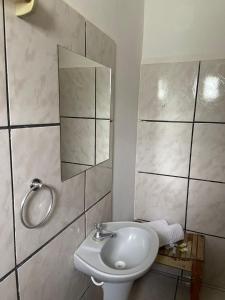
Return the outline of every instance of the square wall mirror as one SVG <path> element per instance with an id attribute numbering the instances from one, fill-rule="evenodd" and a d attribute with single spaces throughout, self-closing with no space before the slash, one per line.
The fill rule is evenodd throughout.
<path id="1" fill-rule="evenodd" d="M 111 79 L 111 69 L 75 53 L 61 46 L 58 46 L 58 63 L 60 107 L 60 129 L 61 139 L 60 143 L 61 149 L 61 170 L 62 182 L 88 169 L 109 159 L 110 135 Z"/>

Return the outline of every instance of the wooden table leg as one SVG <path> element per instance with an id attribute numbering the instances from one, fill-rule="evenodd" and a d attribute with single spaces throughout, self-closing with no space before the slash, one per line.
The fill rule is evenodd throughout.
<path id="1" fill-rule="evenodd" d="M 200 292 L 202 283 L 203 269 L 203 262 L 201 261 L 193 261 L 192 266 L 192 272 L 191 289 L 191 300 L 200 300 Z"/>

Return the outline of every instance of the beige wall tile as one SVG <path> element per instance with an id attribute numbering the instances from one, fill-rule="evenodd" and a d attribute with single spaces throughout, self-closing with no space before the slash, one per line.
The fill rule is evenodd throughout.
<path id="1" fill-rule="evenodd" d="M 67 181 L 61 183 L 60 165 L 59 126 L 51 127 L 17 129 L 12 131 L 12 154 L 13 158 L 15 207 L 16 235 L 17 249 L 17 260 L 19 262 L 34 251 L 43 244 L 55 234 L 84 211 L 84 174 L 74 177 Z M 49 222 L 39 229 L 33 230 L 26 229 L 22 224 L 20 220 L 20 206 L 23 198 L 29 189 L 29 186 L 33 178 L 39 178 L 45 183 L 49 185 L 54 189 L 56 200 L 55 212 Z M 37 218 L 41 218 L 46 210 L 47 201 L 49 194 L 39 192 L 35 197 L 35 203 L 37 204 L 29 209 L 29 216 L 33 221 L 37 221 Z"/>
<path id="2" fill-rule="evenodd" d="M 197 103 L 195 120 L 198 121 L 223 122 L 225 122 L 225 60 L 215 60 L 211 61 L 205 61 L 201 62 L 201 69 L 199 81 L 199 85 Z"/>
<path id="3" fill-rule="evenodd" d="M 137 170 L 141 171 L 171 175 L 182 176 L 187 176 L 188 174 L 189 157 L 190 153 L 191 133 L 191 124 L 162 123 L 143 122 L 139 122 L 138 127 L 138 138 L 137 161 Z"/>
<path id="4" fill-rule="evenodd" d="M 57 44 L 61 45 L 84 55 L 85 41 L 85 20 L 62 1 L 58 0 L 39 0 L 35 12 L 26 17 L 26 21 L 22 18 L 15 17 L 15 5 L 13 1 L 6 1 L 6 28 L 7 46 L 9 91 L 11 124 L 30 124 L 59 122 L 59 106 L 58 83 L 58 71 Z"/>
<path id="5" fill-rule="evenodd" d="M 225 182 L 225 124 L 195 124 L 194 131 L 193 147 L 192 151 L 191 172 L 191 177 L 210 180 L 223 181 Z"/>
<path id="6" fill-rule="evenodd" d="M 148 120 L 193 121 L 194 112 L 198 66 L 198 62 L 185 62 L 183 63 L 154 64 L 146 65 L 142 65 L 141 70 L 140 90 L 139 101 L 139 119 Z"/>
<path id="7" fill-rule="evenodd" d="M 170 223 L 179 223 L 184 224 L 185 220 L 186 197 L 187 191 L 187 179 L 175 178 L 171 177 L 154 175 L 146 174 L 136 174 L 136 187 L 135 210 L 135 218 L 140 218 L 149 220 L 166 219 Z"/>
<path id="8" fill-rule="evenodd" d="M 225 237 L 225 220 L 224 216 L 225 208 L 225 203 L 224 199 L 225 191 L 225 185 L 217 183 L 205 182 L 191 180 L 190 184 L 188 205 L 187 218 L 187 229 L 195 231 Z"/>
<path id="9" fill-rule="evenodd" d="M 86 36 L 87 40 L 86 45 L 86 56 L 91 59 L 111 68 L 115 71 L 116 59 L 116 46 L 113 40 L 91 23 L 87 21 L 86 26 Z"/>
<path id="10" fill-rule="evenodd" d="M 51 299 L 64 300 L 70 300 L 79 299 L 87 287 L 89 279 L 83 274 L 74 269 L 73 254 L 85 237 L 84 217 L 83 216 L 70 226 L 60 235 L 44 248 L 36 254 L 19 269 L 20 294 L 22 300 L 47 300 Z"/>
<path id="11" fill-rule="evenodd" d="M 112 198 L 111 194 L 108 194 L 99 202 L 89 210 L 86 213 L 86 230 L 87 236 L 94 228 L 95 223 L 110 222 L 112 219 Z"/>
<path id="12" fill-rule="evenodd" d="M 0 255 L 1 259 L 0 268 L 0 278 L 14 268 L 15 264 L 14 251 L 13 223 L 12 199 L 11 184 L 10 162 L 9 151 L 9 141 L 8 130 L 0 130 L 0 172 L 1 176 L 0 191 L 0 208 L 1 206 L 0 215 Z"/>
<path id="13" fill-rule="evenodd" d="M 85 199 L 85 209 L 87 209 L 102 197 L 111 191 L 112 185 L 112 169 L 108 167 L 102 166 L 104 165 L 99 165 L 86 171 L 86 178 Z"/>
<path id="14" fill-rule="evenodd" d="M 3 282 L 0 282 L 0 295 L 2 300 L 17 300 L 17 296 L 16 285 L 15 273 L 14 272 L 8 276 Z"/>

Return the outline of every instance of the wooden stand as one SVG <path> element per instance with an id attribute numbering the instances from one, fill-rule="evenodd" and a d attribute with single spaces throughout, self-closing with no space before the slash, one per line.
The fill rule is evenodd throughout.
<path id="1" fill-rule="evenodd" d="M 204 256 L 204 251 L 205 243 L 204 236 L 198 234 L 194 234 L 186 233 L 184 241 L 179 242 L 178 245 L 183 243 L 187 243 L 187 251 L 183 252 L 179 251 L 178 247 L 175 252 L 171 249 L 167 249 L 164 247 L 160 248 L 156 261 L 158 263 L 172 267 L 191 272 L 191 291 L 190 300 L 200 300 L 200 293 L 202 281 L 203 272 Z"/>

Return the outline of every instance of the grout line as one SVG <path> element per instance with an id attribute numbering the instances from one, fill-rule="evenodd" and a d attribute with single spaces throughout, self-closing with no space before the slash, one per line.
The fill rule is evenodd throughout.
<path id="1" fill-rule="evenodd" d="M 63 232 L 74 223 L 81 217 L 84 216 L 87 211 L 88 211 L 98 203 L 105 197 L 112 192 L 110 191 L 102 197 L 94 204 L 86 210 L 84 211 L 80 214 L 72 221 L 69 223 L 64 227 L 57 233 L 53 236 L 41 246 L 33 252 L 21 262 L 16 266 L 17 269 L 21 267 L 22 265 L 28 261 L 36 254 L 46 246 Z"/>
<path id="2" fill-rule="evenodd" d="M 86 207 L 86 184 L 87 186 L 86 181 L 87 173 L 85 170 L 84 175 L 84 222 L 85 222 L 84 226 L 85 224 L 84 228 L 85 234 L 85 239 L 87 235 L 86 222 L 86 213 L 85 215 Z"/>
<path id="3" fill-rule="evenodd" d="M 176 300 L 177 296 L 178 287 L 179 283 L 179 276 L 177 276 L 176 283 L 175 292 L 174 296 L 174 300 Z"/>
<path id="4" fill-rule="evenodd" d="M 193 230 L 191 230 L 187 228 L 186 231 L 196 233 L 202 235 L 208 236 L 216 238 L 223 239 L 225 240 L 225 237 L 221 236 L 219 236 L 211 234 L 206 233 Z"/>
<path id="5" fill-rule="evenodd" d="M 97 98 L 96 100 L 97 96 L 96 90 L 97 86 L 97 77 L 96 79 L 97 74 L 97 70 L 95 67 L 95 142 L 94 157 L 94 163 L 96 166 L 97 156 L 97 135 L 96 131 L 97 127 L 97 122 L 96 118 L 97 114 L 97 106 L 96 108 Z"/>
<path id="6" fill-rule="evenodd" d="M 46 242 L 33 252 L 28 256 L 21 262 L 15 267 L 18 269 L 28 261 L 41 250 L 47 246 L 51 242 L 62 233 L 69 227 L 74 223 L 81 217 L 84 215 L 84 212 L 83 212 L 77 216 L 74 220 L 69 223 L 58 232 L 54 235 Z"/>
<path id="7" fill-rule="evenodd" d="M 195 124 L 214 124 L 215 125 L 220 124 L 224 125 L 225 123 L 225 122 L 219 122 L 213 121 L 215 122 L 211 121 L 194 121 Z"/>
<path id="8" fill-rule="evenodd" d="M 11 130 L 12 129 L 27 128 L 43 127 L 49 127 L 56 126 L 60 126 L 60 123 L 47 123 L 45 124 L 29 124 L 17 125 L 13 125 L 9 126 Z"/>
<path id="9" fill-rule="evenodd" d="M 77 165 L 90 167 L 94 167 L 94 165 L 90 165 L 86 164 L 78 163 L 66 161 L 61 161 L 61 163 L 72 164 Z"/>
<path id="10" fill-rule="evenodd" d="M 85 40 L 84 38 L 85 42 L 85 46 L 84 44 L 85 48 L 84 51 L 85 49 L 85 54 L 84 52 L 85 56 L 84 54 L 85 58 L 87 54 L 87 41 L 86 43 L 87 37 L 87 23 L 85 19 Z"/>
<path id="11" fill-rule="evenodd" d="M 4 275 L 2 275 L 4 276 L 0 278 L 0 284 L 2 282 L 16 270 L 16 268 L 13 268 L 13 269 L 9 271 L 9 272 Z"/>
<path id="12" fill-rule="evenodd" d="M 11 186 L 11 201 L 12 206 L 13 230 L 13 236 L 14 254 L 14 258 L 15 268 L 16 268 L 17 260 L 16 238 L 15 223 L 15 209 L 14 202 L 15 204 L 14 191 L 13 172 L 12 151 L 11 133 L 11 129 L 9 128 L 8 134 L 9 140 L 9 150 L 10 166 Z M 4 45 L 5 66 L 5 77 L 6 97 L 7 109 L 8 127 L 10 127 L 10 115 L 9 94 L 8 73 L 7 47 L 6 30 L 5 4 L 4 0 L 2 1 L 3 11 L 3 25 Z M 19 300 L 20 300 L 19 285 L 18 274 L 17 269 L 15 269 L 16 288 L 17 298 Z"/>
<path id="13" fill-rule="evenodd" d="M 196 112 L 197 102 L 198 92 L 199 84 L 200 70 L 201 66 L 201 62 L 199 62 L 198 69 L 197 82 L 196 86 L 195 103 L 194 108 L 193 121 L 192 125 L 191 140 L 190 150 L 189 163 L 188 174 L 187 191 L 186 203 L 185 214 L 185 223 L 184 228 L 186 231 L 187 221 L 187 215 L 188 207 L 189 195 L 190 177 L 191 170 L 192 152 L 193 144 L 194 132 L 194 128 L 195 124 L 194 124 Z"/>
<path id="14" fill-rule="evenodd" d="M 86 209 L 85 208 L 85 213 L 89 211 L 91 209 L 102 200 L 113 191 L 109 190 L 111 191 L 108 192 L 98 200 L 92 205 Z"/>
<path id="15" fill-rule="evenodd" d="M 81 217 L 83 216 L 86 217 L 85 214 L 87 212 L 102 200 L 109 194 L 112 192 L 110 191 L 107 193 L 91 206 L 80 214 L 72 221 L 69 223 L 58 232 L 42 245 L 28 256 L 21 262 L 20 263 L 15 265 L 15 268 L 14 268 L 9 272 L 6 274 L 1 278 L 0 277 L 0 282 L 4 281 L 9 275 L 15 271 L 15 272 L 28 261 L 35 255 L 39 252 L 49 244 L 57 237 L 62 233 L 69 227 L 74 223 Z M 86 185 L 86 178 L 85 180 L 85 187 Z M 86 239 L 86 234 L 87 233 L 85 232 L 85 237 Z M 85 228 L 86 227 L 86 224 L 85 224 Z M 86 228 L 85 229 L 85 230 L 86 231 Z"/>
<path id="16" fill-rule="evenodd" d="M 91 285 L 90 283 L 84 292 L 83 292 L 79 298 L 79 300 L 82 300 L 85 295 L 91 286 Z"/>
<path id="17" fill-rule="evenodd" d="M 10 124 L 7 126 L 0 126 L 0 130 L 11 129 L 29 128 L 41 127 L 45 127 L 60 126 L 60 123 L 47 123 L 43 124 L 28 124 L 14 125 L 10 125 Z"/>
<path id="18" fill-rule="evenodd" d="M 220 181 L 216 181 L 212 180 L 202 179 L 194 178 L 190 177 L 190 179 L 196 181 L 200 181 L 214 183 L 225 184 L 225 182 Z"/>
<path id="19" fill-rule="evenodd" d="M 182 176 L 172 175 L 157 173 L 152 172 L 138 171 L 139 174 L 147 174 L 152 175 L 163 176 L 177 178 L 188 179 L 188 177 Z"/>
<path id="20" fill-rule="evenodd" d="M 191 124 L 194 122 L 190 121 L 180 121 L 164 120 L 154 120 L 140 119 L 139 122 L 143 122 L 158 123 L 178 123 Z"/>
<path id="21" fill-rule="evenodd" d="M 140 174 L 153 175 L 159 176 L 163 176 L 175 178 L 185 179 L 189 179 L 195 181 L 208 182 L 212 183 L 225 184 L 225 182 L 221 181 L 212 180 L 196 178 L 192 177 L 188 177 L 182 176 L 173 175 L 158 173 L 150 172 L 140 171 L 136 171 Z"/>
<path id="22" fill-rule="evenodd" d="M 77 119 L 92 120 L 100 120 L 111 121 L 110 118 L 106 118 L 90 117 L 86 117 L 70 116 L 65 116 L 61 115 L 60 118 L 61 120 L 61 118 L 68 119 Z"/>
<path id="23" fill-rule="evenodd" d="M 224 125 L 225 123 L 225 122 L 207 121 L 182 121 L 166 120 L 154 120 L 140 119 L 139 122 L 143 122 L 156 123 L 173 123 L 190 124 L 216 124 L 214 125 L 220 124 Z"/>

